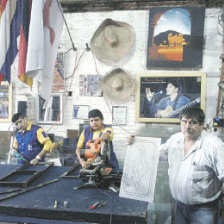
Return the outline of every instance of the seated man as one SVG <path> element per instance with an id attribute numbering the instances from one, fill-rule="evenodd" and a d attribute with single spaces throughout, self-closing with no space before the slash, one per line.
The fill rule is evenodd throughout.
<path id="1" fill-rule="evenodd" d="M 89 148 L 87 142 L 90 140 L 95 140 L 99 138 L 102 141 L 108 140 L 110 142 L 111 146 L 111 153 L 110 160 L 109 162 L 111 167 L 116 171 L 119 169 L 118 162 L 115 154 L 113 150 L 113 146 L 112 142 L 113 136 L 113 131 L 111 127 L 103 123 L 103 116 L 100 110 L 94 109 L 89 112 L 88 116 L 90 125 L 85 128 L 81 134 L 78 141 L 76 150 L 76 154 L 82 167 L 82 168 L 86 168 L 87 164 L 86 160 L 83 158 L 81 158 L 80 153 L 81 149 L 85 149 Z"/>
<path id="2" fill-rule="evenodd" d="M 19 113 L 17 113 L 12 116 L 12 121 L 17 127 L 16 137 L 14 141 L 13 149 L 14 149 L 19 153 L 19 157 L 17 162 L 20 164 L 24 164 L 26 162 L 30 162 L 30 164 L 35 165 L 40 161 L 44 161 L 44 157 L 47 152 L 49 152 L 52 146 L 52 142 L 45 132 L 40 126 L 34 125 L 25 116 Z"/>

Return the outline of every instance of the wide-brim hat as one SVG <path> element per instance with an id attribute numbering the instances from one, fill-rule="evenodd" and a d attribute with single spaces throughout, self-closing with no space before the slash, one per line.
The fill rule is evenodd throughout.
<path id="1" fill-rule="evenodd" d="M 131 95 L 135 95 L 134 94 L 137 88 L 136 80 L 132 79 L 130 75 L 127 72 L 120 68 L 116 68 L 118 69 L 113 70 L 103 78 L 100 84 L 100 87 L 103 92 L 103 94 L 106 98 L 115 102 L 125 102 L 129 100 Z"/>
<path id="2" fill-rule="evenodd" d="M 115 21 L 111 19 L 107 19 L 102 22 L 102 23 L 97 29 L 92 37 L 90 42 L 91 50 L 98 60 L 106 64 L 110 65 L 116 63 L 129 53 L 134 43 L 134 36 L 135 38 L 133 27 L 125 22 Z"/>

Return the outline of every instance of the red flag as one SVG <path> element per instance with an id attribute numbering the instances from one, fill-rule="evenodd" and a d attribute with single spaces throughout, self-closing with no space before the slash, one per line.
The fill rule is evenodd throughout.
<path id="1" fill-rule="evenodd" d="M 28 38 L 29 34 L 29 30 L 30 18 L 32 1 L 30 0 L 23 0 L 22 5 L 21 19 L 20 38 L 18 56 L 18 76 L 21 81 L 28 85 L 32 88 L 33 80 L 32 78 L 26 75 L 26 66 L 27 52 Z"/>

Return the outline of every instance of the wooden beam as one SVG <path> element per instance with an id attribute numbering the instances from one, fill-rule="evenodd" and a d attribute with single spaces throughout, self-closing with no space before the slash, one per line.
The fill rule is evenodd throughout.
<path id="1" fill-rule="evenodd" d="M 64 12 L 88 12 L 105 11 L 126 10 L 147 10 L 151 8 L 151 7 L 180 6 L 195 6 L 218 7 L 222 7 L 223 2 L 222 1 L 222 0 L 183 0 L 179 1 L 169 0 L 164 1 L 164 0 L 130 0 L 75 0 L 60 0 L 61 4 L 63 8 Z"/>

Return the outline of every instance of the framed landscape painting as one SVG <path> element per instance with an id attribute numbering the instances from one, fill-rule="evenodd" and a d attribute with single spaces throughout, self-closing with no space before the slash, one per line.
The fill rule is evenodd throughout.
<path id="1" fill-rule="evenodd" d="M 137 110 L 137 120 L 140 122 L 150 122 L 173 123 L 178 123 L 180 114 L 185 108 L 192 107 L 199 107 L 205 110 L 206 73 L 190 72 L 168 72 L 166 73 L 159 73 L 147 75 L 139 75 L 138 78 L 139 87 L 137 95 L 136 104 Z"/>
<path id="2" fill-rule="evenodd" d="M 187 68 L 202 68 L 203 42 L 204 25 L 205 11 L 204 7 L 159 7 L 150 9 L 149 18 L 148 44 L 147 55 L 147 68 L 165 68 L 170 69 Z"/>

